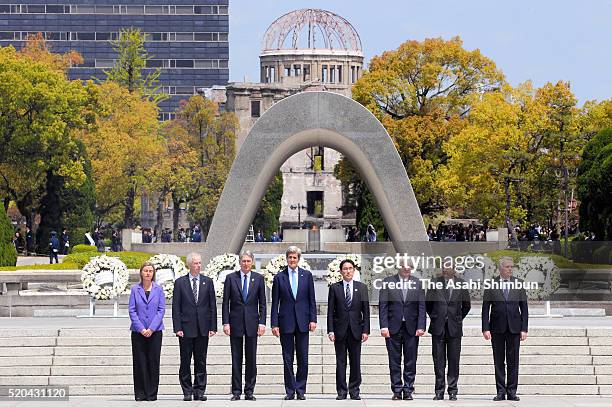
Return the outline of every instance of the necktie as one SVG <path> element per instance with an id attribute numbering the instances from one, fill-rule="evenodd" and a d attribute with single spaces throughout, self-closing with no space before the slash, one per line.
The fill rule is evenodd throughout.
<path id="1" fill-rule="evenodd" d="M 345 301 L 347 308 L 350 308 L 352 303 L 352 298 L 350 288 L 350 284 L 346 283 L 348 284 L 345 284 L 346 289 L 345 292 Z"/>
<path id="2" fill-rule="evenodd" d="M 242 293 L 243 301 L 246 303 L 248 293 L 247 288 L 248 290 L 248 279 L 247 275 L 243 274 L 243 278 Z"/>
<path id="3" fill-rule="evenodd" d="M 198 279 L 196 278 L 192 278 L 192 289 L 194 297 L 195 302 L 197 303 L 198 299 L 198 289 L 197 285 Z"/>
<path id="4" fill-rule="evenodd" d="M 297 298 L 297 272 L 298 271 L 294 270 L 290 273 L 292 273 L 292 291 L 294 298 Z"/>
<path id="5" fill-rule="evenodd" d="M 502 280 L 504 285 L 503 286 L 503 294 L 506 301 L 507 301 L 509 296 L 509 292 L 508 281 L 506 280 Z"/>

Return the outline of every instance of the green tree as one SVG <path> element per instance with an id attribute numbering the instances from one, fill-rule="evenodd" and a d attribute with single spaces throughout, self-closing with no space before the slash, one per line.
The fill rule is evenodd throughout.
<path id="1" fill-rule="evenodd" d="M 578 169 L 577 192 L 581 202 L 579 211 L 581 229 L 594 232 L 598 240 L 612 240 L 612 126 L 601 131 L 592 139 L 588 142 L 582 155 L 582 161 Z"/>
<path id="2" fill-rule="evenodd" d="M 462 40 L 456 37 L 448 41 L 438 38 L 404 42 L 398 49 L 386 52 L 373 58 L 369 68 L 353 87 L 353 98 L 366 107 L 382 122 L 393 140 L 405 166 L 422 213 L 427 214 L 440 210 L 442 197 L 435 185 L 435 170 L 448 159 L 442 146 L 450 138 L 460 133 L 465 124 L 463 118 L 470 112 L 476 96 L 502 87 L 505 78 L 492 61 L 481 54 L 479 50 L 469 51 L 463 48 Z M 339 168 L 337 172 L 343 184 L 354 184 L 344 189 L 359 193 L 368 190 L 354 169 Z M 365 210 L 358 213 L 371 213 L 373 226 L 382 223 L 376 210 Z M 351 164 L 344 158 L 339 165 L 347 167 Z M 344 203 L 348 210 L 351 203 L 348 195 L 349 201 Z M 358 218 L 358 224 L 364 223 Z"/>
<path id="3" fill-rule="evenodd" d="M 274 231 L 279 232 L 279 221 L 281 209 L 281 201 L 283 193 L 283 182 L 282 173 L 278 172 L 273 180 L 268 187 L 264 196 L 260 203 L 253 222 L 254 230 L 261 230 L 268 240 Z"/>
<path id="4" fill-rule="evenodd" d="M 158 80 L 160 73 L 159 68 L 155 69 L 147 69 L 147 63 L 152 57 L 148 52 L 145 46 L 146 35 L 136 28 L 129 28 L 120 30 L 118 39 L 110 41 L 111 46 L 117 54 L 116 62 L 113 68 L 105 72 L 107 79 L 127 88 L 130 93 L 137 92 L 156 104 L 163 100 L 167 99 L 168 95 L 161 92 L 161 86 Z"/>
<path id="5" fill-rule="evenodd" d="M 126 89 L 113 82 L 106 82 L 94 88 L 96 103 L 96 115 L 94 125 L 80 132 L 79 136 L 86 148 L 92 167 L 97 200 L 96 215 L 110 222 L 122 223 L 125 228 L 133 228 L 136 223 L 136 198 L 146 183 L 145 174 L 152 167 L 162 148 L 156 104 L 142 99 L 138 92 L 131 93 Z"/>
<path id="6" fill-rule="evenodd" d="M 57 180 L 61 179 L 68 188 L 79 187 L 86 179 L 83 167 L 84 160 L 72 135 L 73 131 L 87 125 L 86 114 L 88 95 L 80 81 L 69 81 L 65 75 L 66 61 L 58 56 L 54 57 L 43 46 L 33 47 L 26 46 L 22 54 L 11 47 L 0 48 L 0 132 L 2 139 L 0 146 L 0 187 L 6 196 L 15 201 L 20 211 L 31 225 L 36 212 L 40 213 L 42 224 L 58 222 L 62 215 L 54 209 L 59 206 L 57 192 Z"/>
<path id="7" fill-rule="evenodd" d="M 239 127 L 238 119 L 234 113 L 225 112 L 219 113 L 217 104 L 198 95 L 194 95 L 178 111 L 178 121 L 183 126 L 190 138 L 190 143 L 199 154 L 199 167 L 194 173 L 196 182 L 190 185 L 186 185 L 184 189 L 173 192 L 172 196 L 174 205 L 177 209 L 181 203 L 189 204 L 189 214 L 192 221 L 201 225 L 203 237 L 207 235 L 219 199 L 236 153 L 235 148 L 236 135 Z"/>
<path id="8" fill-rule="evenodd" d="M 12 238 L 14 233 L 12 225 L 5 211 L 4 205 L 0 205 L 0 267 L 7 266 L 16 266 L 17 254 L 15 247 L 12 242 Z"/>

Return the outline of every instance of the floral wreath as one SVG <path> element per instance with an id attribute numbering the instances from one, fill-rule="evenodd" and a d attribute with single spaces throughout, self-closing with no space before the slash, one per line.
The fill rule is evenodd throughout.
<path id="1" fill-rule="evenodd" d="M 162 288 L 166 299 L 172 299 L 175 280 L 179 277 L 188 274 L 189 270 L 183 262 L 180 257 L 169 254 L 159 254 L 149 258 L 148 262 L 152 263 L 155 270 L 155 280 Z"/>
<path id="2" fill-rule="evenodd" d="M 527 282 L 538 282 L 538 289 L 530 289 L 526 290 L 527 296 L 529 300 L 546 300 L 552 294 L 558 290 L 560 285 L 560 275 L 559 270 L 553 261 L 549 257 L 541 256 L 529 256 L 521 258 L 516 264 L 513 275 Z"/>
<path id="3" fill-rule="evenodd" d="M 129 273 L 125 264 L 117 258 L 104 255 L 94 257 L 85 265 L 82 271 L 81 278 L 84 289 L 89 292 L 91 296 L 97 300 L 106 300 L 115 298 L 125 291 L 128 285 L 129 277 Z"/>
<path id="4" fill-rule="evenodd" d="M 263 274 L 266 285 L 270 288 L 272 287 L 273 280 L 276 275 L 277 274 L 288 266 L 285 254 L 281 254 L 269 260 L 270 261 L 263 270 Z M 297 266 L 305 270 L 312 271 L 310 266 L 301 255 Z"/>
<path id="5" fill-rule="evenodd" d="M 225 279 L 228 274 L 240 269 L 239 256 L 232 253 L 224 253 L 224 254 L 216 256 L 207 264 L 203 272 L 203 274 L 211 278 L 214 284 L 216 296 L 219 298 L 223 298 L 223 290 Z"/>
<path id="6" fill-rule="evenodd" d="M 340 264 L 345 260 L 350 260 L 354 263 L 355 267 L 355 271 L 353 277 L 354 281 L 360 281 L 361 279 L 360 273 L 362 260 L 361 255 L 357 254 L 341 254 L 329 263 L 327 267 L 327 274 L 325 277 L 329 287 L 333 284 L 342 280 L 342 276 L 339 270 L 340 268 Z"/>

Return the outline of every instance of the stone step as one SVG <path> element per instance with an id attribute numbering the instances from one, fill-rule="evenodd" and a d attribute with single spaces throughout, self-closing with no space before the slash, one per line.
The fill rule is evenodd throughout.
<path id="1" fill-rule="evenodd" d="M 9 337 L 0 337 L 0 349 L 5 348 L 26 347 L 55 346 L 57 341 L 57 337 L 53 336 L 54 337 L 25 337 L 21 338 Z"/>
<path id="2" fill-rule="evenodd" d="M 120 337 L 76 337 L 64 336 L 44 338 L 26 338 L 24 346 L 12 339 L 0 339 L 0 347 L 35 346 L 52 346 L 56 340 L 56 346 L 108 346 L 110 342 L 115 346 L 131 346 L 131 341 L 129 333 L 125 333 Z M 522 348 L 533 346 L 542 346 L 561 347 L 594 345 L 601 346 L 612 345 L 612 338 L 562 337 L 530 337 L 522 344 Z M 490 342 L 481 337 L 462 337 L 462 347 L 469 346 L 490 346 Z M 364 348 L 374 345 L 385 346 L 385 338 L 378 336 L 370 336 L 368 341 L 363 344 Z M 265 345 L 280 344 L 279 339 L 269 335 L 258 338 L 258 346 Z M 162 342 L 164 347 L 169 346 L 178 346 L 178 340 L 173 334 L 165 333 Z M 229 345 L 229 339 L 219 334 L 209 340 L 210 345 Z M 310 335 L 310 343 L 314 342 L 331 345 L 326 336 L 320 340 L 316 335 Z M 420 338 L 420 345 L 431 345 L 431 337 L 427 335 Z M 594 339 L 606 340 L 611 339 L 610 343 L 588 343 Z"/>
<path id="3" fill-rule="evenodd" d="M 132 361 L 131 356 L 89 356 L 76 356 L 0 357 L 0 366 L 35 366 L 39 365 L 48 366 L 52 365 L 57 366 L 85 366 L 89 365 L 96 366 L 122 366 L 131 365 Z M 558 363 L 565 365 L 589 365 L 593 363 L 595 358 L 606 358 L 597 360 L 596 365 L 612 365 L 612 356 L 597 356 L 593 357 L 586 355 L 565 355 Z M 461 365 L 488 365 L 492 363 L 492 355 L 466 355 L 461 357 Z M 523 355 L 520 359 L 521 366 L 549 364 L 552 356 L 546 355 Z M 388 361 L 387 355 L 365 355 L 362 359 L 362 365 L 386 365 Z M 282 357 L 280 353 L 273 355 L 258 355 L 258 364 L 263 365 L 277 364 L 282 366 Z M 232 362 L 227 355 L 209 355 L 207 361 L 209 365 L 228 365 Z M 179 361 L 178 356 L 162 356 L 161 365 L 178 365 Z M 309 365 L 322 365 L 322 355 L 309 355 Z M 418 358 L 418 364 L 431 365 L 432 361 L 429 355 L 424 355 Z M 335 364 L 334 360 L 326 357 L 326 363 Z"/>
<path id="4" fill-rule="evenodd" d="M 9 381 L 8 385 L 15 384 L 32 385 L 47 384 L 41 382 L 48 380 L 48 384 L 61 386 L 71 385 L 119 385 L 132 383 L 132 375 L 118 375 L 66 376 L 31 376 L 5 377 L 1 379 L 2 382 Z M 597 384 L 595 376 L 565 375 L 520 375 L 520 385 L 554 385 L 558 384 L 575 385 L 579 384 L 592 385 Z M 493 374 L 486 375 L 461 375 L 460 380 L 460 385 L 477 385 L 482 384 L 495 385 L 495 379 Z M 258 373 L 257 380 L 258 385 L 273 385 L 283 382 L 283 375 L 278 373 L 269 375 Z M 335 384 L 335 375 L 309 374 L 308 384 Z M 216 385 L 230 384 L 231 377 L 226 374 L 214 374 L 210 371 L 207 378 L 207 384 Z M 363 376 L 363 385 L 372 385 L 389 383 L 389 374 Z M 432 374 L 418 374 L 415 381 L 416 385 L 433 385 L 436 377 Z M 160 374 L 160 384 L 175 384 L 178 380 L 177 372 L 173 374 Z M 603 382 L 599 384 L 612 384 L 611 382 Z"/>
<path id="5" fill-rule="evenodd" d="M 537 395 L 541 394 L 554 395 L 590 395 L 597 394 L 600 386 L 596 385 L 562 385 L 519 385 L 519 395 Z M 133 396 L 133 389 L 132 385 L 123 384 L 114 386 L 94 385 L 70 386 L 70 392 L 71 396 L 88 395 L 120 395 Z M 493 395 L 495 391 L 495 385 L 460 385 L 460 395 Z M 391 394 L 390 385 L 384 384 L 369 385 L 363 384 L 361 388 L 361 394 L 366 398 L 368 394 L 374 395 Z M 336 394 L 335 384 L 309 384 L 307 388 L 307 395 L 326 394 Z M 257 386 L 255 391 L 256 395 L 278 395 L 280 399 L 284 393 L 284 385 L 275 385 Z M 179 401 L 182 394 L 181 387 L 177 384 L 171 385 L 160 385 L 159 395 L 174 395 Z M 221 385 L 208 385 L 205 393 L 215 395 L 230 395 L 230 383 Z M 433 386 L 419 386 L 415 392 L 415 396 L 419 398 L 425 395 L 430 396 L 433 392 Z M 612 393 L 612 386 L 605 390 Z"/>
<path id="6" fill-rule="evenodd" d="M 58 356 L 119 356 L 132 354 L 131 346 L 71 346 L 55 347 L 0 348 L 0 356 L 33 356 L 54 354 Z M 593 354 L 602 355 L 608 355 L 612 353 L 606 351 L 607 347 L 590 348 L 586 346 L 556 347 L 534 346 L 522 346 L 520 355 L 589 355 L 591 351 L 596 350 Z M 461 356 L 476 355 L 491 355 L 491 346 L 462 346 Z M 310 344 L 309 349 L 309 355 L 336 355 L 332 343 L 323 345 Z M 362 356 L 382 356 L 387 357 L 387 351 L 385 346 L 373 346 L 365 344 L 362 348 Z M 275 355 L 281 353 L 280 343 L 275 345 L 258 345 L 257 355 Z M 229 346 L 216 345 L 208 346 L 208 355 L 231 355 L 231 350 Z M 162 355 L 179 355 L 179 345 L 162 346 Z M 431 346 L 419 345 L 419 355 L 431 355 Z"/>
<path id="7" fill-rule="evenodd" d="M 13 375 L 40 375 L 67 376 L 76 375 L 80 376 L 103 375 L 132 375 L 132 365 L 123 366 L 98 366 L 94 368 L 89 366 L 53 366 L 40 369 L 36 366 L 6 367 L 0 368 L 0 376 Z M 545 375 L 549 374 L 570 375 L 594 375 L 594 367 L 589 365 L 520 365 L 520 374 Z M 494 374 L 494 366 L 490 365 L 461 365 L 461 375 L 486 374 Z M 378 374 L 388 375 L 388 364 L 379 364 L 377 365 L 362 365 L 362 375 Z M 309 364 L 309 373 L 335 375 L 335 364 L 317 365 Z M 258 374 L 275 374 L 279 372 L 280 366 L 258 364 Z M 160 374 L 178 374 L 178 361 L 175 365 L 160 365 Z M 433 364 L 423 364 L 419 361 L 417 368 L 417 375 L 433 373 Z M 231 375 L 231 364 L 213 366 L 216 374 Z M 609 373 L 612 374 L 612 366 Z"/>

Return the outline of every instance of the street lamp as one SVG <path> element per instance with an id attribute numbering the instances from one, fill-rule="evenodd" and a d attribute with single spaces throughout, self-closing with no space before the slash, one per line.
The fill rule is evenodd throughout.
<path id="1" fill-rule="evenodd" d="M 298 205 L 290 205 L 290 209 L 295 210 L 297 209 L 298 211 L 298 224 L 300 229 L 302 229 L 301 218 L 301 211 L 302 209 L 306 209 L 306 206 L 300 203 L 296 204 Z"/>

